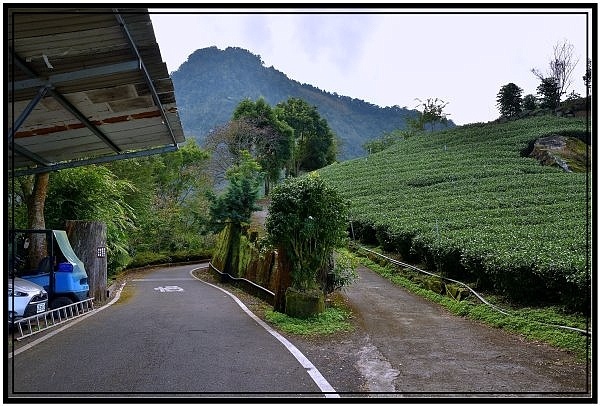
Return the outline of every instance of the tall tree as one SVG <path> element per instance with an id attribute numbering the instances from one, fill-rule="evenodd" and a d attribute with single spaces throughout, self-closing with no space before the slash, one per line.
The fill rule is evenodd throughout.
<path id="1" fill-rule="evenodd" d="M 293 129 L 286 123 L 278 119 L 273 110 L 266 102 L 263 98 L 259 98 L 256 102 L 246 99 L 241 102 L 234 111 L 232 120 L 247 119 L 258 131 L 251 133 L 249 138 L 253 143 L 243 150 L 248 150 L 264 170 L 265 174 L 264 185 L 265 183 L 265 195 L 269 194 L 270 186 L 279 179 L 280 173 L 292 155 L 293 139 Z"/>
<path id="2" fill-rule="evenodd" d="M 588 58 L 586 68 L 586 72 L 584 76 L 583 77 L 584 84 L 589 93 L 591 89 L 592 73 L 592 63 L 591 59 Z"/>
<path id="3" fill-rule="evenodd" d="M 288 173 L 296 177 L 302 171 L 309 171 L 321 168 L 334 162 L 336 155 L 336 139 L 335 135 L 329 126 L 326 120 L 319 115 L 316 106 L 312 106 L 302 99 L 293 97 L 286 101 L 278 104 L 275 110 L 276 116 L 281 120 L 286 122 L 294 131 L 294 143 L 292 157 L 288 166 Z"/>
<path id="4" fill-rule="evenodd" d="M 258 196 L 258 192 L 262 177 L 261 167 L 248 151 L 241 151 L 240 155 L 241 157 L 240 162 L 230 167 L 226 173 L 226 177 L 229 183 L 224 193 L 217 197 L 213 195 L 210 210 L 210 214 L 212 225 L 212 231 L 219 232 L 224 226 L 226 221 L 230 221 L 234 225 L 235 229 L 239 231 L 241 224 L 249 222 L 252 212 L 261 209 L 255 205 Z"/>
<path id="5" fill-rule="evenodd" d="M 497 106 L 500 112 L 503 117 L 514 117 L 519 114 L 522 110 L 522 89 L 514 83 L 508 83 L 500 88 L 500 90 L 497 96 Z"/>
<path id="6" fill-rule="evenodd" d="M 217 189 L 226 183 L 226 172 L 231 166 L 240 164 L 242 157 L 242 151 L 250 152 L 253 157 L 258 158 L 260 145 L 275 145 L 281 135 L 271 126 L 259 126 L 256 119 L 249 117 L 243 117 L 229 121 L 224 125 L 218 127 L 207 135 L 204 142 L 204 146 L 210 154 L 210 161 L 208 169 L 213 179 L 215 185 Z"/>
<path id="7" fill-rule="evenodd" d="M 524 95 L 522 102 L 522 104 L 523 110 L 530 111 L 531 111 L 536 109 L 538 105 L 537 99 L 533 94 L 529 94 L 525 96 Z"/>
<path id="8" fill-rule="evenodd" d="M 558 107 L 560 103 L 560 91 L 559 84 L 556 79 L 552 77 L 542 79 L 540 84 L 537 88 L 537 93 L 539 96 L 540 103 L 540 107 L 545 108 L 554 109 Z"/>
<path id="9" fill-rule="evenodd" d="M 23 202 L 26 206 L 27 218 L 26 228 L 31 229 L 45 229 L 46 226 L 44 212 L 48 189 L 50 176 L 49 172 L 39 174 L 24 176 L 15 179 L 15 186 L 14 193 L 18 195 L 14 199 L 13 204 L 17 201 Z M 31 238 L 30 245 L 30 257 L 25 259 L 29 268 L 32 269 L 36 268 L 38 264 L 45 254 L 45 236 L 33 234 Z"/>
<path id="10" fill-rule="evenodd" d="M 422 110 L 415 119 L 408 119 L 409 128 L 414 131 L 425 131 L 428 126 L 430 131 L 434 131 L 436 129 L 438 124 L 448 125 L 448 113 L 444 112 L 445 107 L 450 103 L 437 98 L 434 99 L 429 98 L 425 101 L 421 101 L 420 99 L 416 99 L 420 104 L 416 107 L 421 106 Z"/>
<path id="11" fill-rule="evenodd" d="M 559 103 L 563 95 L 566 95 L 572 83 L 572 74 L 579 60 L 574 58 L 574 46 L 565 39 L 561 42 L 557 42 L 554 47 L 552 57 L 550 58 L 548 72 L 545 74 L 535 68 L 530 71 L 542 82 L 547 79 L 551 79 L 555 81 L 558 94 L 558 101 Z"/>

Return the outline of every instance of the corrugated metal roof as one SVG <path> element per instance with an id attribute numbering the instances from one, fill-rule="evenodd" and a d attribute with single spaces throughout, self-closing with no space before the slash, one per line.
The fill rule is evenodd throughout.
<path id="1" fill-rule="evenodd" d="M 175 150 L 178 143 L 185 141 L 177 109 L 173 85 L 161 56 L 147 9 L 56 8 L 36 9 L 5 8 L 8 30 L 8 149 L 9 170 L 16 175 L 54 170 L 62 168 Z"/>

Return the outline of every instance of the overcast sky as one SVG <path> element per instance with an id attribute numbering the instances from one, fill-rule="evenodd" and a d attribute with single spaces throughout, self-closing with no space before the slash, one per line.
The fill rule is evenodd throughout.
<path id="1" fill-rule="evenodd" d="M 587 28 L 585 9 L 431 9 L 358 9 L 341 7 L 337 9 L 254 9 L 220 10 L 204 8 L 171 10 L 164 8 L 150 8 L 153 25 L 162 56 L 172 73 L 196 50 L 212 46 L 222 49 L 229 47 L 241 47 L 261 57 L 266 67 L 272 67 L 298 82 L 307 83 L 329 92 L 364 100 L 382 107 L 395 105 L 420 109 L 418 99 L 439 98 L 448 103 L 445 111 L 456 124 L 492 121 L 499 116 L 495 100 L 501 87 L 511 82 L 523 88 L 523 95 L 535 94 L 539 81 L 531 72 L 532 67 L 547 73 L 554 46 L 566 40 L 574 46 L 574 57 L 579 60 L 573 75 L 572 89 L 585 96 L 582 77 L 585 73 Z"/>

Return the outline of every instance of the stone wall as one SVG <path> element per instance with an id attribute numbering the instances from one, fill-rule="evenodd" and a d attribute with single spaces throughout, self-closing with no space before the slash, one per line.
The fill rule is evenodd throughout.
<path id="1" fill-rule="evenodd" d="M 276 278 L 277 260 L 275 251 L 265 249 L 261 249 L 258 233 L 246 227 L 239 228 L 229 222 L 218 236 L 216 245 L 212 260 L 213 266 L 225 273 L 236 278 L 245 278 L 273 292 L 276 290 Z"/>

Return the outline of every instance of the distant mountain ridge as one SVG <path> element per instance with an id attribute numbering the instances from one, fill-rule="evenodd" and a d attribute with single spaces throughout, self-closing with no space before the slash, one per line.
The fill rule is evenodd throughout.
<path id="1" fill-rule="evenodd" d="M 308 84 L 302 84 L 289 78 L 283 73 L 271 67 L 267 68 L 259 56 L 241 48 L 231 47 L 221 50 L 214 46 L 197 50 L 189 56 L 187 61 L 171 74 L 176 93 L 180 117 L 187 137 L 194 137 L 200 145 L 207 134 L 216 127 L 227 123 L 239 102 L 247 98 L 253 100 L 263 97 L 272 107 L 292 97 L 297 97 L 316 107 L 320 115 L 327 120 L 332 129 L 342 141 L 338 155 L 338 160 L 346 160 L 365 155 L 362 145 L 367 141 L 380 136 L 385 132 L 406 128 L 406 119 L 418 115 L 416 111 L 396 106 L 383 108 L 361 100 L 326 92 Z"/>

